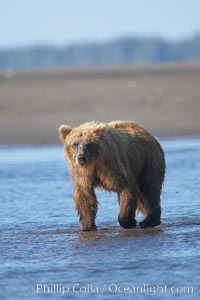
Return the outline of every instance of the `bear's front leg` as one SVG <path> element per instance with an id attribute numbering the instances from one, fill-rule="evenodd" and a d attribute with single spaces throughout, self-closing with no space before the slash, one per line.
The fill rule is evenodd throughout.
<path id="1" fill-rule="evenodd" d="M 118 194 L 119 201 L 120 207 L 120 211 L 118 216 L 118 220 L 121 226 L 127 229 L 132 228 L 134 228 L 136 225 L 135 214 L 137 206 L 137 199 L 135 195 L 130 191 L 127 188 L 119 193 Z"/>
<path id="2" fill-rule="evenodd" d="M 82 187 L 75 187 L 73 198 L 74 202 L 77 212 L 80 217 L 80 221 L 82 225 L 84 231 L 92 231 L 97 230 L 95 223 L 95 219 L 98 207 L 97 204 L 96 196 L 93 189 L 92 188 L 84 189 L 80 188 Z"/>

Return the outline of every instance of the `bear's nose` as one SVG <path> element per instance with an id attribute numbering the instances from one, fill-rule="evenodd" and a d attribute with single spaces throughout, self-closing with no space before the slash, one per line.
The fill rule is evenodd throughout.
<path id="1" fill-rule="evenodd" d="M 80 154 L 78 156 L 78 161 L 80 165 L 84 165 L 86 163 L 86 159 L 84 155 Z"/>

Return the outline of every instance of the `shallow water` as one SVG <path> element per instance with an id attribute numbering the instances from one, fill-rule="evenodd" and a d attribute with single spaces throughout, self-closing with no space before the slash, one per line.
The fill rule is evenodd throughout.
<path id="1" fill-rule="evenodd" d="M 111 299 L 152 299 L 198 299 L 200 292 L 200 196 L 199 190 L 200 182 L 200 139 L 181 139 L 162 140 L 162 144 L 166 154 L 167 166 L 167 174 L 162 196 L 162 225 L 153 229 L 143 229 L 137 228 L 129 230 L 121 229 L 117 221 L 118 203 L 116 195 L 104 192 L 96 192 L 100 203 L 97 219 L 98 232 L 82 232 L 72 202 L 72 186 L 63 155 L 63 150 L 61 146 L 47 147 L 0 147 L 0 254 L 0 299 Z M 141 220 L 140 214 L 137 219 Z"/>

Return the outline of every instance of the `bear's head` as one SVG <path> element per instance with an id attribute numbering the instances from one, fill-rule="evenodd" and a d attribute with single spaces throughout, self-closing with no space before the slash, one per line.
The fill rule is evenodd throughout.
<path id="1" fill-rule="evenodd" d="M 61 140 L 64 144 L 65 158 L 73 164 L 74 163 L 80 166 L 86 166 L 97 160 L 99 152 L 99 146 L 102 139 L 105 134 L 106 130 L 106 124 L 97 122 L 88 122 L 76 128 L 72 128 L 71 126 L 65 125 L 61 125 L 59 128 L 59 135 Z"/>

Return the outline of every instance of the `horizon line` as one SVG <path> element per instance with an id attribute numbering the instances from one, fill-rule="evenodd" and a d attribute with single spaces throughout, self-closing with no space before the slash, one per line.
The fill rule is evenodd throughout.
<path id="1" fill-rule="evenodd" d="M 128 39 L 152 39 L 173 43 L 179 43 L 185 41 L 192 40 L 200 37 L 200 32 L 195 32 L 189 35 L 185 35 L 185 37 L 176 38 L 172 38 L 160 35 L 153 34 L 141 35 L 131 35 L 129 34 L 121 35 L 114 37 L 110 38 L 79 40 L 81 41 L 72 41 L 68 43 L 65 42 L 61 43 L 49 42 L 45 42 L 35 41 L 37 42 L 15 45 L 0 45 L 0 51 L 21 50 L 26 50 L 34 48 L 47 48 L 51 47 L 55 49 L 59 49 L 64 48 L 81 46 L 102 45 Z"/>

